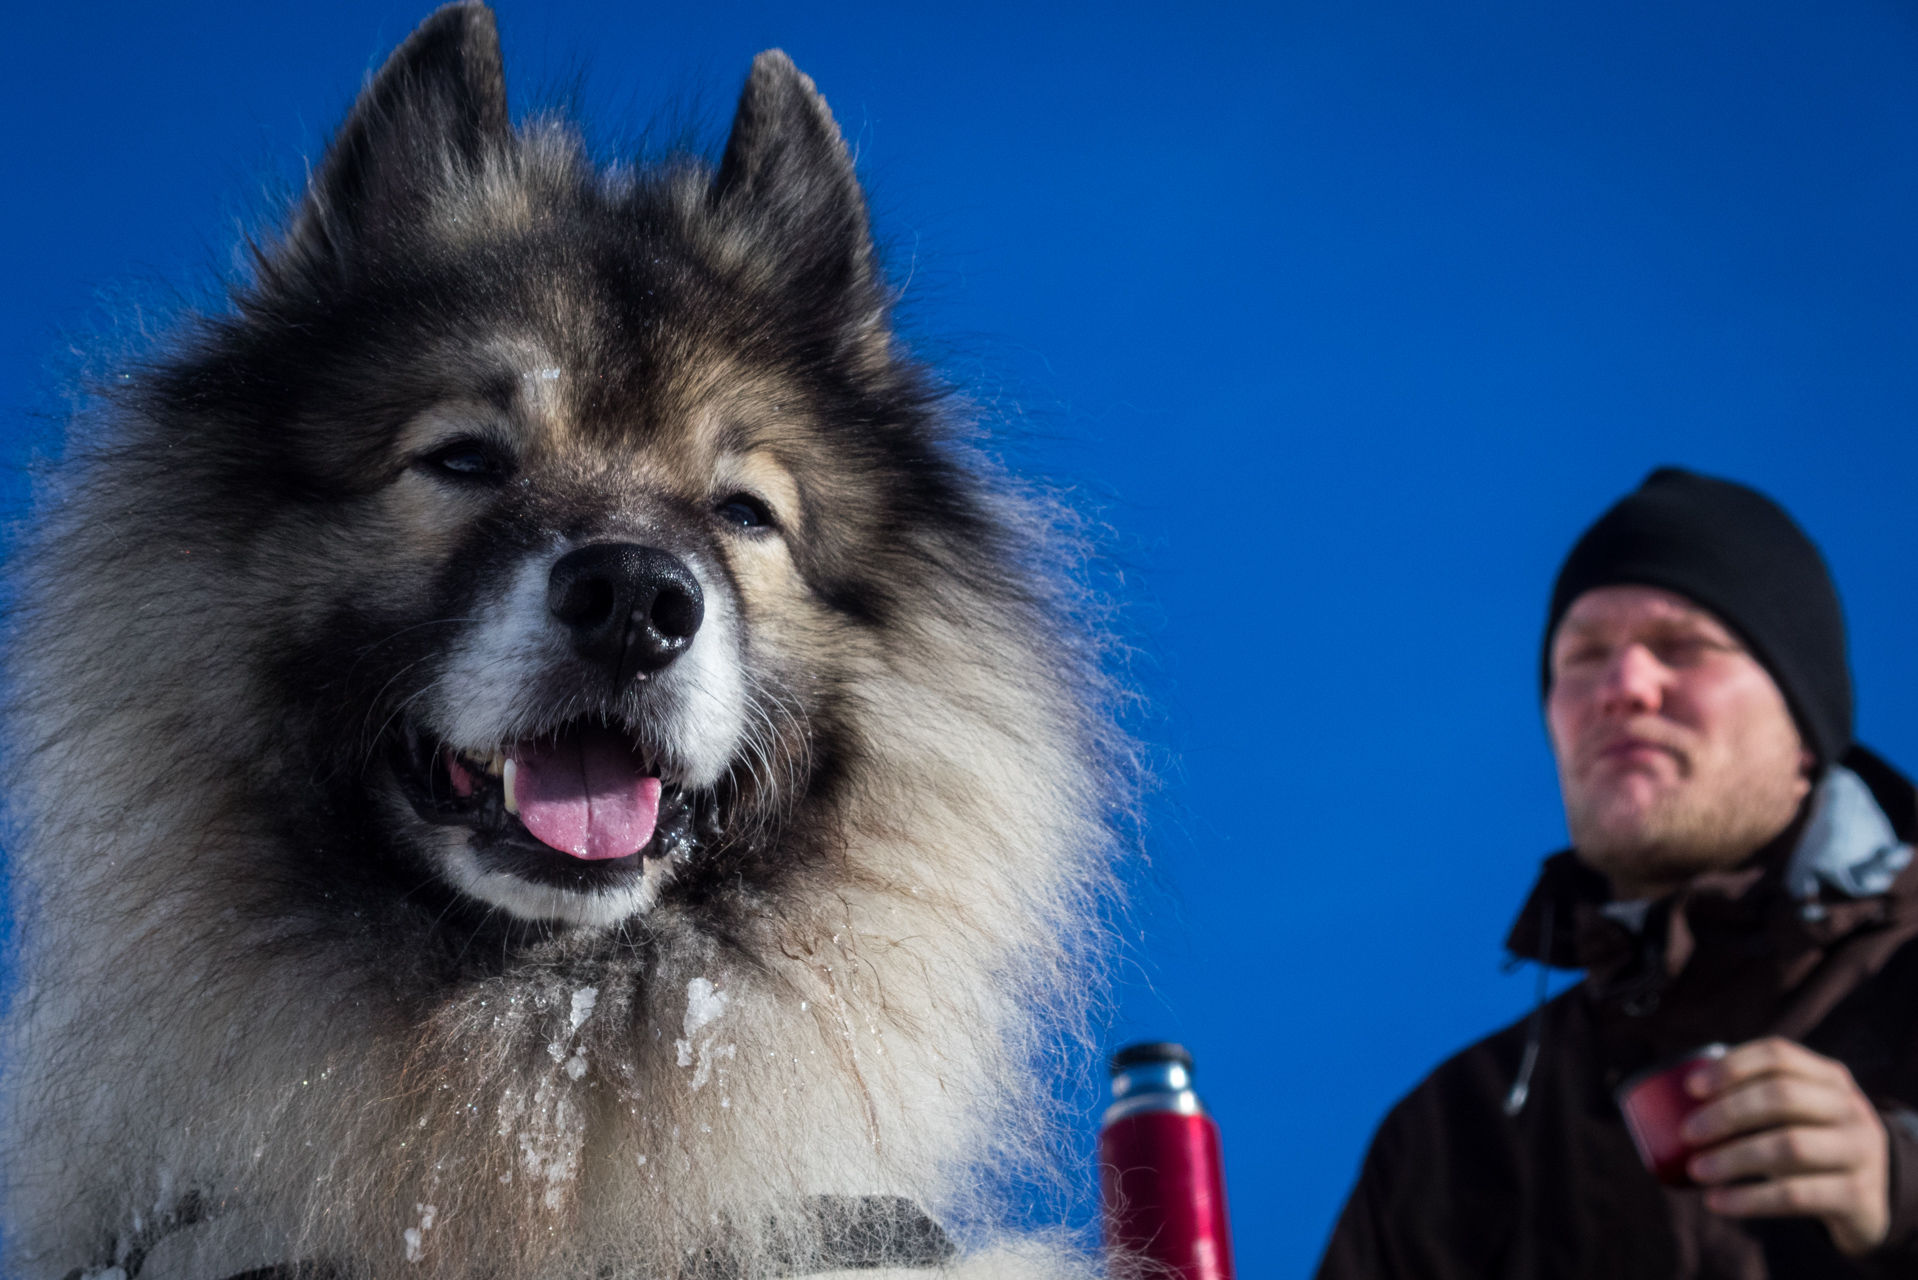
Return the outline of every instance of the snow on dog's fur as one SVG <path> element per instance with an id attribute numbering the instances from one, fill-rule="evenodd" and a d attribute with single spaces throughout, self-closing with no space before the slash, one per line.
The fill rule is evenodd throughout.
<path id="1" fill-rule="evenodd" d="M 1050 1136 L 1045 1054 L 1073 1038 L 1106 877 L 1119 740 L 1069 581 L 1073 546 L 956 438 L 941 391 L 897 342 L 850 158 L 822 98 L 781 53 L 756 60 L 722 161 L 596 169 L 562 123 L 509 124 L 492 15 L 473 3 L 436 12 L 375 76 L 226 312 L 190 320 L 79 419 L 16 565 L 5 741 L 17 958 L 3 1069 L 6 1274 L 27 1280 L 106 1269 L 202 1279 L 304 1263 L 337 1277 L 666 1277 L 792 1274 L 873 1262 L 997 1277 L 1076 1274 L 1071 1252 L 996 1230 L 989 1188 L 1044 1168 Z M 583 859 L 547 827 L 589 812 L 526 798 L 545 751 L 611 768 L 632 816 L 592 830 L 645 845 Z"/>

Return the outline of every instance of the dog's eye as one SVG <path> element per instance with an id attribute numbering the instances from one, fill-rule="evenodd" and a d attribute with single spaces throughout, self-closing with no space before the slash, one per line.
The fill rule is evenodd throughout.
<path id="1" fill-rule="evenodd" d="M 421 465 L 445 476 L 458 479 L 485 481 L 503 479 L 508 469 L 504 462 L 490 446 L 482 442 L 468 439 L 456 441 L 423 456 L 420 460 Z"/>
<path id="2" fill-rule="evenodd" d="M 729 524 L 742 528 L 754 528 L 773 525 L 773 518 L 767 506 L 758 498 L 748 493 L 736 493 L 723 500 L 715 509 L 719 518 Z"/>

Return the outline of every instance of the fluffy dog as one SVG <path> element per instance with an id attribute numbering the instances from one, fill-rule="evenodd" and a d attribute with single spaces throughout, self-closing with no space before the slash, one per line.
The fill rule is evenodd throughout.
<path id="1" fill-rule="evenodd" d="M 157 349 L 117 366 L 74 427 L 16 563 L 6 733 L 17 976 L 5 1034 L 4 1225 L 8 1276 L 609 1278 L 754 1277 L 853 1269 L 998 1277 L 1078 1272 L 1071 1252 L 1005 1233 L 986 1188 L 1043 1168 L 1055 1108 L 1040 1066 L 1073 1032 L 1106 885 L 1124 748 L 1070 574 L 1076 545 L 964 444 L 950 397 L 898 341 L 852 162 L 822 97 L 780 52 L 755 60 L 722 159 L 598 168 L 563 122 L 510 123 L 491 12 L 463 3 L 435 12 L 371 79 L 279 231 L 262 242 L 224 311 L 187 318 Z"/>

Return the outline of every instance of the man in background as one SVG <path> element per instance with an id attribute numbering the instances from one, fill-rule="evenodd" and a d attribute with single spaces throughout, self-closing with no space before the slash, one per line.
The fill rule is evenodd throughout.
<path id="1" fill-rule="evenodd" d="M 1668 468 L 1654 473 L 1585 532 L 1559 572 L 1541 654 L 1545 715 L 1574 846 L 1549 859 L 1506 944 L 1516 955 L 1587 976 L 1525 1020 L 1474 1045 L 1436 1069 L 1382 1122 L 1320 1268 L 1321 1280 L 1725 1277 L 1732 1279 L 1918 1274 L 1918 1014 L 1918 874 L 1908 842 L 1918 833 L 1918 795 L 1902 776 L 1852 741 L 1852 699 L 1840 602 L 1817 549 L 1779 506 L 1744 486 Z M 1663 1188 L 1642 1166 L 1613 1095 L 1628 1076 L 1716 1042 L 1732 1048 L 1685 1079 L 1700 1108 L 1685 1124 L 1693 1189 Z"/>

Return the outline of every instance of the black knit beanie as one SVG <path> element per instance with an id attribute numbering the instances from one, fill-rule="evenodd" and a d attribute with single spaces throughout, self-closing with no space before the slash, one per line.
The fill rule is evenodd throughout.
<path id="1" fill-rule="evenodd" d="M 1779 686 L 1806 744 L 1822 766 L 1839 758 L 1852 743 L 1853 701 L 1843 617 L 1834 584 L 1816 547 L 1779 504 L 1746 486 L 1673 468 L 1660 468 L 1601 517 L 1582 535 L 1562 567 L 1553 590 L 1542 655 L 1542 688 L 1550 693 L 1552 636 L 1568 609 L 1587 590 L 1610 585 L 1644 585 L 1674 591 L 1711 611 L 1738 636 Z"/>

